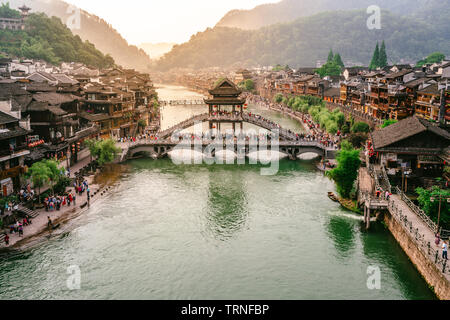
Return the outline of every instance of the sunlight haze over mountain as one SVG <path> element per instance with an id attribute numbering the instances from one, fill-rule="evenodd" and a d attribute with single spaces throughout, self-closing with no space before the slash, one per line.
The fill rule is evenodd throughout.
<path id="1" fill-rule="evenodd" d="M 187 1 L 173 0 L 130 0 L 126 2 L 126 8 L 124 8 L 124 2 L 120 1 L 94 0 L 71 0 L 66 1 L 106 20 L 115 28 L 132 44 L 138 45 L 144 42 L 156 43 L 161 42 L 173 42 L 180 43 L 188 41 L 192 35 L 209 27 L 214 27 L 219 20 L 229 11 L 235 9 L 250 9 L 260 4 L 279 2 L 275 0 L 230 0 L 226 1 L 196 0 Z"/>

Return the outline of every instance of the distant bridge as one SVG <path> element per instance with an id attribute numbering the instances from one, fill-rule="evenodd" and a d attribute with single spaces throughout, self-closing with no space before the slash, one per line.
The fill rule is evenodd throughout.
<path id="1" fill-rule="evenodd" d="M 167 100 L 159 101 L 159 104 L 162 106 L 173 106 L 190 105 L 194 105 L 198 106 L 202 105 L 206 105 L 204 101 L 204 100 L 199 99 L 195 100 L 196 99 L 192 100 Z"/>

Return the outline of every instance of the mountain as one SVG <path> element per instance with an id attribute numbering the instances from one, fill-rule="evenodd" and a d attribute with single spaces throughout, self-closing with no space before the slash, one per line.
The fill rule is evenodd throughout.
<path id="1" fill-rule="evenodd" d="M 339 53 L 345 61 L 351 60 L 368 65 L 377 41 L 385 40 L 390 63 L 398 63 L 402 59 L 416 62 L 436 50 L 450 56 L 450 34 L 448 30 L 450 25 L 448 0 L 439 0 L 433 10 L 428 11 L 428 16 L 402 16 L 382 10 L 382 29 L 368 30 L 367 25 L 368 16 L 365 10 L 325 12 L 309 17 L 300 18 L 290 23 L 273 25 L 254 30 L 244 30 L 236 28 L 220 27 L 210 28 L 191 37 L 189 42 L 176 46 L 157 63 L 159 69 L 164 70 L 180 67 L 202 68 L 215 66 L 222 67 L 238 67 L 262 65 L 288 64 L 292 66 L 314 65 L 318 59 L 326 59 L 330 48 Z"/>
<path id="2" fill-rule="evenodd" d="M 33 13 L 27 18 L 25 30 L 17 30 L 13 31 L 4 29 L 0 30 L 0 51 L 16 57 L 34 59 L 41 59 L 53 64 L 58 64 L 62 62 L 79 62 L 99 68 L 108 68 L 114 66 L 114 60 L 109 55 L 105 55 L 88 42 L 83 42 L 79 36 L 74 36 L 71 31 L 60 19 L 55 17 L 49 18 L 43 13 Z M 6 5 L 3 4 L 0 8 L 0 16 L 4 17 L 16 15 L 20 16 L 19 12 L 11 9 Z"/>
<path id="3" fill-rule="evenodd" d="M 421 12 L 428 7 L 439 0 L 283 0 L 277 3 L 260 5 L 250 10 L 233 10 L 229 12 L 218 22 L 216 26 L 227 27 L 232 27 L 250 30 L 278 23 L 283 23 L 290 22 L 299 18 L 314 15 L 326 11 L 345 10 L 366 9 L 372 5 L 376 5 L 385 10 L 402 15 L 409 15 Z"/>
<path id="4" fill-rule="evenodd" d="M 156 43 L 158 44 L 150 43 L 143 43 L 138 46 L 139 48 L 144 50 L 151 58 L 152 59 L 158 59 L 162 57 L 166 53 L 170 52 L 176 43 Z"/>
<path id="5" fill-rule="evenodd" d="M 133 68 L 142 71 L 147 71 L 152 62 L 149 56 L 141 49 L 129 44 L 112 26 L 102 19 L 83 10 L 81 10 L 61 0 L 10 0 L 11 8 L 17 8 L 25 4 L 32 9 L 31 12 L 43 12 L 50 16 L 55 16 L 59 18 L 70 27 L 73 33 L 80 36 L 82 40 L 87 40 L 92 43 L 105 54 L 109 54 L 113 57 L 117 64 L 127 68 Z M 79 26 L 71 27 L 73 22 L 78 22 L 72 18 L 77 9 L 80 13 Z"/>

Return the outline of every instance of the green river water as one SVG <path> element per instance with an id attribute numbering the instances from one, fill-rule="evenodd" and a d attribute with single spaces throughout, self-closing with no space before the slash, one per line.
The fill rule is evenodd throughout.
<path id="1" fill-rule="evenodd" d="M 0 299 L 280 299 L 435 299 L 434 295 L 383 224 L 374 224 L 370 231 L 364 231 L 361 217 L 347 212 L 328 199 L 327 192 L 336 190 L 334 184 L 318 171 L 312 161 L 297 161 L 281 160 L 279 174 L 272 176 L 262 176 L 258 165 L 174 165 L 170 159 L 160 160 L 141 159 L 128 162 L 129 168 L 107 197 L 94 203 L 88 211 L 68 224 L 65 233 L 24 252 L 0 255 Z M 163 128 L 203 111 L 202 107 L 165 107 L 163 111 Z M 289 129 L 301 130 L 298 123 L 273 111 L 257 110 L 260 114 L 270 117 Z M 161 98 L 195 97 L 184 88 L 167 86 L 159 90 Z M 80 290 L 69 290 L 66 282 L 69 277 L 67 267 L 77 265 L 80 271 L 81 286 Z M 368 290 L 368 267 L 379 267 L 381 289 Z"/>

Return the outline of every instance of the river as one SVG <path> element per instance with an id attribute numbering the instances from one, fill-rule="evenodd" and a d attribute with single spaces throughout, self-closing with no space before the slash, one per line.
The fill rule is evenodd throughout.
<path id="1" fill-rule="evenodd" d="M 345 211 L 327 198 L 327 191 L 335 191 L 335 185 L 316 170 L 312 161 L 296 161 L 282 160 L 278 174 L 273 176 L 261 176 L 259 165 L 195 165 L 174 165 L 170 159 L 160 160 L 141 159 L 128 162 L 129 169 L 115 186 L 109 196 L 93 204 L 85 214 L 71 221 L 64 235 L 21 253 L 5 254 L 0 257 L 0 299 L 358 299 L 435 299 L 434 295 L 387 229 L 381 224 L 374 224 L 370 231 L 363 230 L 361 217 Z M 202 112 L 201 107 L 167 107 L 162 111 L 165 125 L 188 117 L 197 112 Z M 199 96 L 180 87 L 166 86 L 159 89 L 160 97 L 192 97 Z M 259 110 L 263 115 L 279 122 L 285 127 L 300 130 L 298 123 L 278 113 L 268 110 Z M 380 289 L 370 290 L 367 285 L 369 267 L 380 268 Z M 67 285 L 71 265 L 80 271 L 80 290 L 70 290 Z"/>

